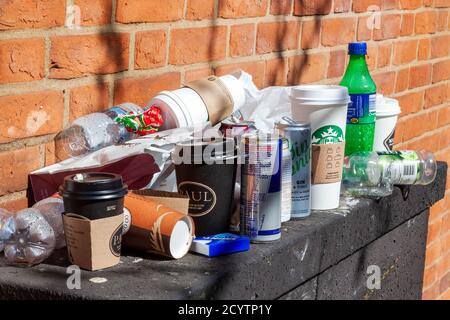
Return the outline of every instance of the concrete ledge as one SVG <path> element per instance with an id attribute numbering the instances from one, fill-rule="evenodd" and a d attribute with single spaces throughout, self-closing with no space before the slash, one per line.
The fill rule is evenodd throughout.
<path id="1" fill-rule="evenodd" d="M 173 261 L 147 255 L 141 261 L 139 253 L 125 252 L 120 266 L 96 272 L 82 271 L 81 290 L 68 290 L 66 268 L 69 264 L 66 260 L 64 251 L 55 253 L 46 263 L 25 269 L 8 266 L 4 259 L 0 257 L 0 298 L 7 299 L 153 299 L 282 299 L 363 298 L 419 298 L 421 293 L 425 246 L 429 207 L 444 196 L 447 164 L 440 162 L 438 166 L 438 175 L 434 183 L 428 186 L 413 186 L 406 201 L 397 187 L 392 196 L 377 200 L 342 198 L 340 209 L 332 211 L 314 212 L 310 218 L 300 221 L 291 221 L 283 225 L 283 232 L 281 241 L 268 244 L 252 245 L 251 251 L 212 259 L 190 253 L 181 260 Z M 391 270 L 382 291 L 366 292 L 364 273 L 369 264 L 378 264 L 383 271 Z M 97 284 L 88 281 L 94 277 L 107 278 L 107 283 Z"/>

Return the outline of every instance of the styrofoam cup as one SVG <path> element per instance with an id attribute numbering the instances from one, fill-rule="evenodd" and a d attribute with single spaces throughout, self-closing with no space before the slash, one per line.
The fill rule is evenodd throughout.
<path id="1" fill-rule="evenodd" d="M 375 128 L 374 149 L 376 151 L 391 151 L 394 143 L 393 139 L 394 139 L 396 125 L 398 116 L 401 112 L 398 100 L 390 98 L 385 97 L 381 94 L 377 94 L 376 101 L 376 124 Z"/>
<path id="2" fill-rule="evenodd" d="M 164 121 L 160 131 L 180 127 L 193 126 L 207 122 L 209 117 L 207 107 L 199 94 L 194 90 L 188 87 L 184 87 L 173 91 L 162 91 L 148 103 L 148 106 L 155 106 L 160 108 Z M 241 108 L 245 103 L 245 93 L 243 85 L 237 78 L 231 75 L 225 75 L 220 78 L 231 96 L 233 103 L 233 112 Z"/>
<path id="3" fill-rule="evenodd" d="M 302 122 L 307 122 L 311 123 L 311 131 L 312 135 L 319 129 L 331 126 L 335 126 L 339 128 L 342 139 L 345 139 L 345 133 L 348 103 L 350 102 L 347 87 L 328 85 L 303 85 L 301 86 L 293 87 L 291 91 L 291 101 L 292 113 L 294 120 Z M 316 210 L 325 210 L 334 209 L 339 207 L 341 181 L 327 184 L 312 184 L 311 189 L 311 209 Z"/>

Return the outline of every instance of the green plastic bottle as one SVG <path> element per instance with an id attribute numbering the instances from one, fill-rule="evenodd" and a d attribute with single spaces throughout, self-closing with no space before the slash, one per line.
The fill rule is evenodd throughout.
<path id="1" fill-rule="evenodd" d="M 376 115 L 375 105 L 376 97 L 376 85 L 369 73 L 366 61 L 367 47 L 367 43 L 350 43 L 348 47 L 348 52 L 350 56 L 350 60 L 344 76 L 340 85 L 347 87 L 349 92 L 352 103 L 348 107 L 346 131 L 346 141 L 345 156 L 350 155 L 356 152 L 365 151 L 372 151 L 373 149 Z"/>

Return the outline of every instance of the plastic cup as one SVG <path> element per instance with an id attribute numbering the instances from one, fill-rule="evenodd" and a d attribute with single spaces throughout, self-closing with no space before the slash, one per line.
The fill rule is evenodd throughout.
<path id="1" fill-rule="evenodd" d="M 399 103 L 396 99 L 387 98 L 382 95 L 377 95 L 376 100 L 376 123 L 375 130 L 374 147 L 374 151 L 391 151 L 393 147 L 394 143 L 394 139 L 396 124 L 398 119 L 398 115 L 402 112 L 400 108 Z"/>
<path id="2" fill-rule="evenodd" d="M 333 172 L 325 171 L 319 184 L 312 179 L 311 192 L 311 209 L 316 210 L 325 210 L 334 209 L 339 207 L 341 181 L 342 179 L 342 166 L 345 147 L 345 136 L 347 108 L 350 101 L 347 88 L 341 86 L 323 85 L 305 85 L 292 88 L 291 95 L 291 101 L 292 113 L 294 120 L 301 122 L 307 122 L 311 123 L 312 143 L 313 155 L 312 159 L 313 177 L 316 170 L 316 176 L 318 168 L 322 167 L 327 171 L 328 165 L 332 166 Z M 319 161 L 318 153 L 315 152 L 315 148 L 323 148 L 320 152 L 326 156 Z M 330 152 L 328 156 L 325 153 Z"/>

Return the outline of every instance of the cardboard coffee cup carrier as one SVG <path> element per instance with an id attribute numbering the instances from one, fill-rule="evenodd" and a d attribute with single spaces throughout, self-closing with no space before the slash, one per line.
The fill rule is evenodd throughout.
<path id="1" fill-rule="evenodd" d="M 178 259 L 182 257 L 189 251 L 194 233 L 194 224 L 192 218 L 187 215 L 188 198 L 184 198 L 179 195 L 175 196 L 169 193 L 157 193 L 150 191 L 135 191 L 135 193 L 131 193 L 126 196 L 124 206 L 130 212 L 131 218 L 129 229 L 123 236 L 123 245 L 129 248 L 144 251 L 151 252 L 171 258 Z M 184 213 L 177 211 L 172 207 L 178 207 L 185 211 Z M 162 204 L 163 201 L 167 206 Z"/>
<path id="2" fill-rule="evenodd" d="M 110 267 L 117 265 L 120 260 L 122 231 L 123 223 L 123 214 L 107 218 L 92 220 L 76 214 L 66 213 L 63 217 L 64 226 L 68 255 L 70 262 L 84 269 L 93 271 Z"/>

